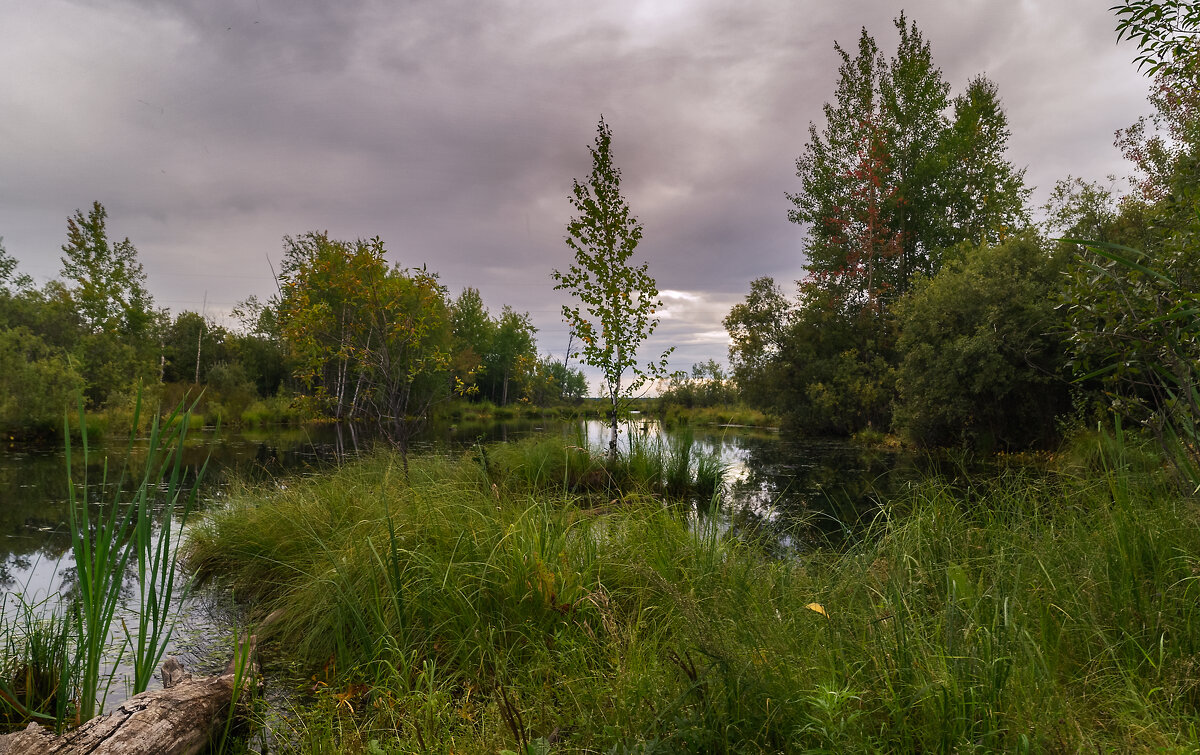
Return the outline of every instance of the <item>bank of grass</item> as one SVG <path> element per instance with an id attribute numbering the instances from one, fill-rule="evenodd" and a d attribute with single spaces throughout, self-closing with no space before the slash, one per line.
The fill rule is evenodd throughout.
<path id="1" fill-rule="evenodd" d="M 653 411 L 668 427 L 683 426 L 727 425 L 750 427 L 778 427 L 780 422 L 777 418 L 755 409 L 740 405 L 725 405 L 688 408 L 678 404 L 671 403 L 655 405 Z"/>
<path id="2" fill-rule="evenodd" d="M 664 504 L 645 489 L 602 496 L 571 492 L 570 478 L 585 467 L 584 452 L 558 444 L 464 455 L 414 459 L 408 481 L 397 458 L 385 453 L 278 492 L 246 491 L 191 533 L 188 562 L 202 576 L 227 580 L 238 596 L 284 617 L 269 630 L 268 653 L 288 652 L 315 674 L 316 690 L 291 734 L 307 752 L 755 752 L 1194 751 L 1200 741 L 1200 530 L 1196 507 L 1157 468 L 1116 445 L 1076 459 L 1073 471 L 1047 475 L 1015 472 L 965 490 L 930 480 L 888 507 L 873 534 L 851 549 L 773 561 L 708 520 Z M 515 468 L 537 458 L 545 475 Z"/>
<path id="3" fill-rule="evenodd" d="M 439 420 L 453 422 L 474 422 L 545 418 L 558 419 L 576 419 L 594 415 L 588 402 L 576 404 L 558 404 L 543 406 L 522 402 L 516 402 L 505 405 L 498 405 L 486 400 L 474 401 L 457 399 L 434 406 L 434 416 Z"/>

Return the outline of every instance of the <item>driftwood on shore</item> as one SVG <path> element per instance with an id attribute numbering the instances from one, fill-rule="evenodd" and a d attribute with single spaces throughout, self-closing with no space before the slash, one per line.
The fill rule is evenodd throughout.
<path id="1" fill-rule="evenodd" d="M 203 751 L 227 726 L 236 692 L 238 701 L 247 698 L 255 675 L 255 636 L 248 636 L 222 674 L 193 680 L 174 659 L 167 659 L 162 668 L 164 689 L 144 692 L 130 698 L 115 709 L 59 736 L 37 724 L 30 724 L 25 730 L 0 737 L 0 755 L 195 755 Z"/>

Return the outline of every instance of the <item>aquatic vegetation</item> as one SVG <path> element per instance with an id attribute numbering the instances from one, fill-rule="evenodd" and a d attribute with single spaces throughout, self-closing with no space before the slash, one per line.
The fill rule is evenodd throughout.
<path id="1" fill-rule="evenodd" d="M 133 693 L 145 691 L 163 655 L 174 625 L 169 608 L 177 597 L 176 534 L 195 501 L 198 479 L 184 481 L 182 454 L 190 422 L 188 406 L 182 403 L 163 419 L 154 411 L 148 425 L 149 439 L 141 469 L 132 469 L 132 450 L 142 410 L 140 399 L 135 406 L 125 467 L 110 478 L 107 458 L 99 481 L 86 479 L 91 453 L 85 415 L 80 402 L 77 431 L 64 420 L 64 438 L 80 437 L 80 457 L 75 457 L 72 441 L 67 440 L 65 459 L 74 579 L 70 592 L 31 604 L 20 598 L 16 616 L 2 615 L 9 641 L 0 657 L 5 667 L 0 675 L 0 709 L 10 724 L 33 718 L 60 728 L 70 720 L 85 722 L 100 712 L 121 660 L 129 650 L 135 676 L 128 682 Z M 113 624 L 124 595 L 129 572 L 136 570 L 137 620 L 132 630 L 122 619 L 122 634 L 117 636 Z"/>

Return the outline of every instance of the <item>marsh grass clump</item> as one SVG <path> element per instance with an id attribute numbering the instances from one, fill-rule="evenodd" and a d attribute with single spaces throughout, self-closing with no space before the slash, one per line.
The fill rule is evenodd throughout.
<path id="1" fill-rule="evenodd" d="M 397 458 L 384 453 L 280 491 L 245 490 L 191 533 L 188 561 L 201 577 L 226 580 L 238 595 L 285 616 L 270 632 L 320 683 L 296 726 L 304 750 L 415 750 L 493 752 L 501 749 L 642 752 L 1192 751 L 1200 744 L 1194 722 L 1200 711 L 1200 523 L 1196 508 L 1158 471 L 1144 473 L 1110 454 L 1097 474 L 1015 472 L 967 485 L 930 479 L 888 506 L 873 533 L 847 548 L 773 559 L 756 543 L 731 536 L 719 516 L 693 517 L 636 490 L 603 507 L 554 480 L 570 479 L 571 448 L 490 449 L 486 473 L 476 455 L 416 458 L 406 481 Z M 516 460 L 543 471 L 523 476 L 508 466 Z"/>
<path id="2" fill-rule="evenodd" d="M 582 435 L 566 440 L 550 437 L 537 437 L 518 442 L 489 445 L 477 444 L 469 455 L 481 474 L 480 482 L 511 494 L 543 493 L 577 495 L 584 503 L 605 504 L 615 499 L 625 499 L 636 495 L 673 500 L 696 498 L 708 502 L 717 491 L 727 470 L 713 455 L 696 453 L 694 440 L 689 432 L 665 444 L 659 436 L 631 427 L 629 449 L 612 462 L 588 448 L 587 441 Z"/>
<path id="3" fill-rule="evenodd" d="M 30 603 L 20 593 L 6 593 L 0 603 L 0 634 L 3 638 L 0 648 L 0 729 L 7 730 L 31 721 L 51 724 L 66 717 L 72 691 L 70 674 L 71 624 L 44 602 Z"/>

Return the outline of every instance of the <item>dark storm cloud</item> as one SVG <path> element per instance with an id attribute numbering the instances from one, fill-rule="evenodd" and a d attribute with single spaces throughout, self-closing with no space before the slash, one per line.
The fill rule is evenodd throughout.
<path id="1" fill-rule="evenodd" d="M 339 237 L 382 236 L 395 260 L 438 270 L 454 295 L 466 285 L 477 286 L 494 312 L 505 302 L 534 315 L 543 350 L 560 353 L 566 341 L 548 271 L 569 264 L 563 238 L 571 181 L 589 170 L 587 150 L 601 112 L 612 126 L 626 194 L 647 231 L 640 252 L 670 298 L 658 343 L 678 345 L 672 367 L 724 355 L 720 319 L 756 276 L 773 274 L 784 284 L 801 274 L 802 229 L 787 222 L 785 192 L 796 189 L 793 163 L 836 82 L 835 38 L 851 51 L 864 24 L 888 52 L 900 6 L 871 0 L 835 3 L 789 0 L 746 2 L 338 2 L 279 0 L 75 3 L 52 0 L 4 10 L 0 65 L 13 74 L 0 84 L 7 117 L 0 119 L 0 233 L 25 270 L 45 279 L 56 274 L 66 215 L 98 198 L 110 209 L 111 231 L 136 243 L 160 305 L 223 312 L 247 294 L 269 295 L 274 286 L 266 257 L 278 258 L 281 236 L 322 228 Z M 904 4 L 933 45 L 934 59 L 957 92 L 978 72 L 997 81 L 1012 123 L 1012 157 L 1044 197 L 1052 182 L 1070 173 L 1094 178 L 1123 170 L 1110 134 L 1142 113 L 1145 85 L 1114 40 L 1111 16 L 1092 0 L 1006 3 L 929 1 Z"/>

